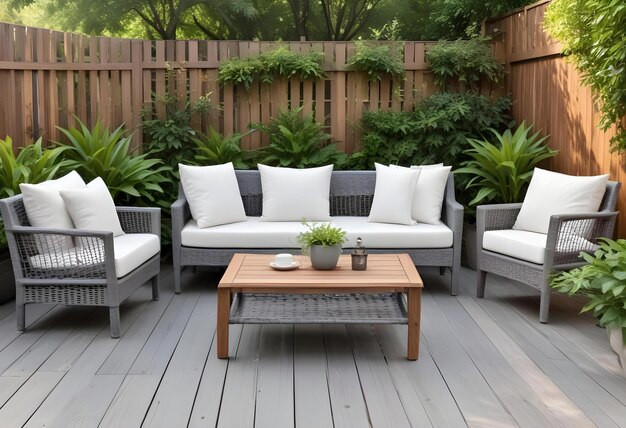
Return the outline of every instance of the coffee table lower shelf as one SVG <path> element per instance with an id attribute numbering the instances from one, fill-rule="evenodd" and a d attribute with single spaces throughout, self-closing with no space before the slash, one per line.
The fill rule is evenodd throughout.
<path id="1" fill-rule="evenodd" d="M 229 318 L 229 324 L 242 324 L 246 323 L 257 324 L 336 324 L 408 324 L 407 306 L 402 293 L 395 293 L 315 294 L 279 294 L 257 293 L 238 293 L 234 295 Z"/>

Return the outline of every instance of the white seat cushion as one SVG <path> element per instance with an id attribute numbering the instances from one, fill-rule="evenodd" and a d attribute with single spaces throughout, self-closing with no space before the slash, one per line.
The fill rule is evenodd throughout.
<path id="1" fill-rule="evenodd" d="M 117 279 L 125 276 L 155 255 L 160 251 L 160 242 L 158 237 L 153 234 L 125 234 L 114 238 L 115 266 Z M 85 266 L 103 262 L 104 251 L 100 249 L 96 251 L 85 248 L 76 247 L 62 253 L 46 254 L 41 254 L 31 257 L 30 260 L 32 267 L 40 269 L 58 269 L 72 267 Z"/>
<path id="2" fill-rule="evenodd" d="M 496 230 L 485 232 L 483 236 L 483 249 L 502 254 L 533 263 L 540 264 L 544 263 L 547 238 L 546 234 L 521 230 Z M 584 249 L 588 250 L 594 246 L 591 242 L 577 235 L 571 235 L 564 241 L 567 242 L 568 248 L 557 248 L 557 251 L 579 252 Z"/>
<path id="3" fill-rule="evenodd" d="M 116 269 L 116 276 L 120 278 L 128 274 L 155 255 L 160 252 L 160 241 L 157 235 L 151 234 L 125 234 L 114 238 L 115 265 Z"/>
<path id="4" fill-rule="evenodd" d="M 246 222 L 223 225 L 203 229 L 199 228 L 194 220 L 189 221 L 181 232 L 182 246 L 204 248 L 300 248 L 297 238 L 298 234 L 306 229 L 300 222 L 261 222 L 258 217 L 249 217 Z M 447 248 L 452 246 L 453 232 L 443 223 L 436 225 L 425 224 L 405 225 L 375 223 L 369 222 L 367 217 L 332 217 L 332 224 L 343 228 L 347 233 L 345 248 L 351 248 L 355 246 L 357 237 L 363 238 L 363 245 L 369 248 Z"/>
<path id="5" fill-rule="evenodd" d="M 356 247 L 356 238 L 361 237 L 366 248 L 450 248 L 453 243 L 453 231 L 440 221 L 437 225 L 421 223 L 407 225 L 380 223 L 369 222 L 366 217 L 345 216 L 347 217 L 333 217 L 333 224 L 342 228 L 347 231 L 347 240 L 343 247 L 350 248 Z"/>

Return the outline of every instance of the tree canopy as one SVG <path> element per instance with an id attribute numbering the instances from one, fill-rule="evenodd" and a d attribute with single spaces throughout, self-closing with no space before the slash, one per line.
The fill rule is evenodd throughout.
<path id="1" fill-rule="evenodd" d="M 226 39 L 297 40 L 304 36 L 307 40 L 349 40 L 361 38 L 370 38 L 388 23 L 397 22 L 397 37 L 409 40 L 431 40 L 464 38 L 476 33 L 482 20 L 529 2 L 529 0 L 273 0 L 98 0 L 0 0 L 0 20 L 87 34 L 160 39 L 193 38 Z"/>

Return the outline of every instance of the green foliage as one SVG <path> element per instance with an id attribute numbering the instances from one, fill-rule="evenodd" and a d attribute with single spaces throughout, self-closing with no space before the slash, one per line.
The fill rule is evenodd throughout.
<path id="1" fill-rule="evenodd" d="M 16 157 L 13 147 L 11 138 L 7 136 L 5 140 L 0 139 L 0 199 L 16 195 L 20 193 L 19 184 L 24 183 L 39 183 L 48 180 L 53 179 L 63 164 L 59 159 L 65 149 L 63 148 L 44 149 L 42 146 L 42 140 L 40 139 L 33 144 L 19 149 L 18 155 Z M 2 220 L 0 217 L 0 248 L 6 247 L 7 243 Z"/>
<path id="2" fill-rule="evenodd" d="M 404 64 L 402 60 L 402 44 L 393 42 L 384 44 L 373 42 L 356 41 L 355 44 L 355 54 L 351 57 L 347 63 L 347 68 L 352 70 L 361 71 L 367 73 L 369 80 L 381 80 L 382 77 L 390 77 L 396 79 L 400 79 L 404 77 L 405 73 Z"/>
<path id="3" fill-rule="evenodd" d="M 592 255 L 584 253 L 580 255 L 588 264 L 576 269 L 561 273 L 552 280 L 551 286 L 560 292 L 570 295 L 583 295 L 590 299 L 587 304 L 583 307 L 582 312 L 591 312 L 598 320 L 600 325 L 612 328 L 622 328 L 623 336 L 626 341 L 626 240 L 622 239 L 615 241 L 610 239 L 602 238 L 598 250 Z"/>
<path id="4" fill-rule="evenodd" d="M 544 142 L 548 137 L 539 138 L 539 132 L 529 136 L 532 126 L 527 127 L 523 121 L 514 133 L 507 129 L 503 134 L 491 128 L 497 144 L 493 144 L 489 141 L 484 139 L 468 139 L 472 148 L 464 152 L 472 158 L 462 163 L 463 167 L 456 170 L 454 174 L 468 174 L 471 178 L 466 188 L 477 188 L 478 192 L 476 196 L 469 204 L 474 205 L 487 202 L 496 203 L 514 203 L 522 201 L 533 174 L 534 168 L 540 162 L 556 155 L 559 151 L 551 150 Z"/>
<path id="5" fill-rule="evenodd" d="M 195 154 L 194 158 L 199 165 L 217 165 L 232 162 L 236 169 L 248 169 L 248 165 L 245 160 L 246 156 L 242 150 L 240 144 L 242 138 L 254 131 L 250 131 L 244 134 L 236 134 L 226 137 L 219 134 L 218 132 L 211 128 L 208 135 L 199 133 L 197 138 L 192 138 L 196 145 Z"/>
<path id="6" fill-rule="evenodd" d="M 187 97 L 182 102 L 184 108 L 179 108 L 180 100 L 169 93 L 163 96 L 154 95 L 154 102 L 151 108 L 142 110 L 142 125 L 146 141 L 146 149 L 159 158 L 168 162 L 170 166 L 175 169 L 177 164 L 182 160 L 189 159 L 193 156 L 194 144 L 193 140 L 197 133 L 191 126 L 192 115 L 196 113 L 205 113 L 211 109 L 211 93 L 201 96 L 197 101 L 192 101 Z M 156 117 L 156 108 L 160 103 L 165 109 L 165 116 L 162 120 Z M 170 71 L 168 80 L 174 77 L 173 72 Z"/>
<path id="7" fill-rule="evenodd" d="M 438 93 L 424 99 L 417 104 L 415 112 L 370 111 L 364 113 L 362 118 L 363 134 L 361 151 L 353 155 L 349 166 L 360 169 L 372 169 L 375 162 L 404 165 L 436 163 L 441 162 L 456 167 L 467 158 L 463 151 L 470 147 L 467 138 L 478 138 L 484 130 L 491 128 L 501 129 L 509 125 L 511 120 L 508 114 L 510 99 L 504 96 L 494 102 L 490 98 L 469 93 Z"/>
<path id="8" fill-rule="evenodd" d="M 63 167 L 65 171 L 76 170 L 86 182 L 101 177 L 108 187 L 114 199 L 120 202 L 129 202 L 140 198 L 144 198 L 151 202 L 156 200 L 154 194 L 163 192 L 161 184 L 167 180 L 163 174 L 169 169 L 161 160 L 149 158 L 149 153 L 138 155 L 132 154 L 130 148 L 131 136 L 125 136 L 121 126 L 112 132 L 102 126 L 98 121 L 91 131 L 79 120 L 79 128 L 59 129 L 68 139 L 69 143 L 59 143 L 59 147 L 65 148 L 64 155 L 66 161 Z"/>
<path id="9" fill-rule="evenodd" d="M 431 68 L 435 82 L 441 89 L 446 90 L 457 82 L 461 83 L 463 88 L 476 91 L 480 89 L 480 79 L 487 79 L 494 84 L 504 77 L 504 67 L 493 55 L 486 38 L 473 38 L 469 40 L 441 41 L 429 48 L 426 53 L 426 58 Z"/>
<path id="10" fill-rule="evenodd" d="M 330 164 L 341 165 L 347 160 L 347 155 L 338 151 L 335 144 L 324 144 L 332 137 L 323 131 L 323 126 L 315 121 L 312 115 L 306 116 L 302 114 L 302 108 L 279 113 L 267 126 L 258 124 L 251 126 L 269 134 L 270 144 L 258 150 L 258 162 L 264 164 L 275 166 L 301 168 L 320 166 Z"/>
<path id="11" fill-rule="evenodd" d="M 308 230 L 299 234 L 297 239 L 301 246 L 303 254 L 307 254 L 311 246 L 316 245 L 320 245 L 328 247 L 343 244 L 346 240 L 346 236 L 347 232 L 338 227 L 335 227 L 330 223 L 315 224 L 317 223 L 310 224 L 303 220 L 303 225 L 307 227 Z"/>
<path id="12" fill-rule="evenodd" d="M 546 11 L 545 25 L 552 36 L 562 42 L 565 54 L 571 54 L 570 58 L 581 73 L 583 83 L 591 87 L 599 105 L 602 115 L 600 126 L 605 131 L 615 126 L 618 132 L 611 140 L 612 149 L 619 152 L 626 150 L 626 57 L 626 6 L 623 0 L 553 0 Z"/>
<path id="13" fill-rule="evenodd" d="M 276 49 L 262 53 L 256 56 L 244 58 L 233 58 L 222 62 L 219 68 L 218 77 L 221 84 L 230 83 L 236 85 L 241 85 L 248 89 L 254 81 L 259 81 L 270 84 L 275 78 L 290 78 L 295 76 L 302 80 L 320 78 L 324 76 L 322 66 L 323 54 L 319 52 L 300 53 L 291 51 L 282 45 Z"/>

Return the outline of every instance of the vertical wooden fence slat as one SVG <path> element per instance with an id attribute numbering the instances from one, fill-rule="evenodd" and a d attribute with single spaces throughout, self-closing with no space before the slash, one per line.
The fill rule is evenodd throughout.
<path id="1" fill-rule="evenodd" d="M 217 68 L 219 63 L 218 58 L 219 50 L 217 41 L 207 41 L 207 61 L 210 68 L 205 71 L 207 82 L 207 93 L 211 93 L 211 105 L 214 107 L 209 111 L 208 118 L 208 125 L 212 128 L 219 131 L 220 129 L 220 110 L 221 106 L 220 99 L 220 88 L 218 80 L 218 73 Z"/>
<path id="2" fill-rule="evenodd" d="M 143 145 L 143 134 L 140 129 L 141 119 L 141 112 L 143 95 L 142 92 L 142 73 L 143 61 L 142 40 L 132 40 L 131 45 L 131 58 L 132 72 L 131 76 L 132 106 L 132 115 L 131 128 L 134 132 L 133 137 L 133 148 L 138 149 Z"/>

